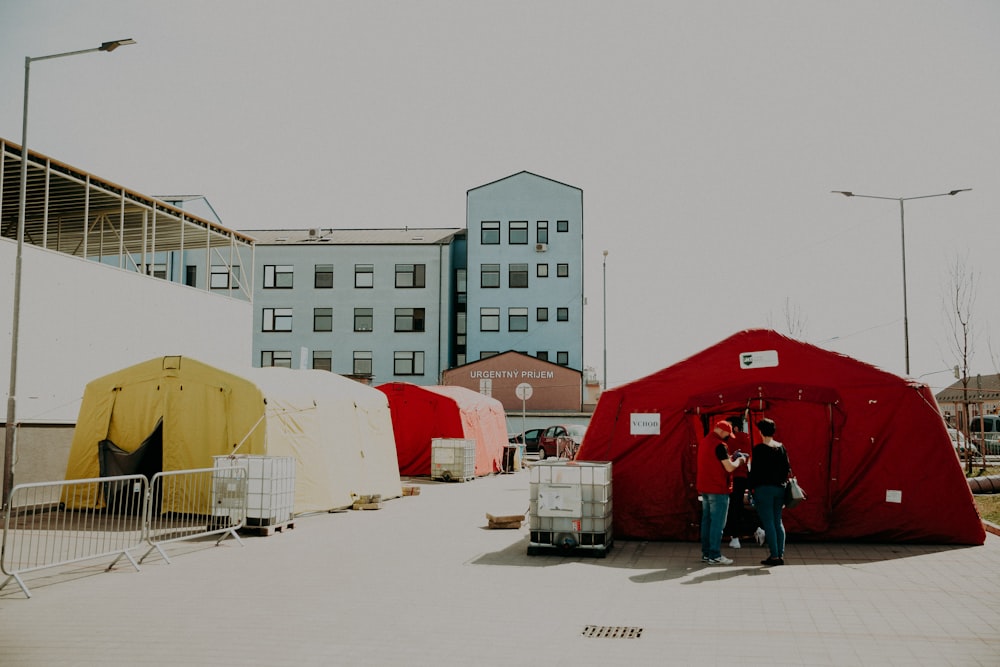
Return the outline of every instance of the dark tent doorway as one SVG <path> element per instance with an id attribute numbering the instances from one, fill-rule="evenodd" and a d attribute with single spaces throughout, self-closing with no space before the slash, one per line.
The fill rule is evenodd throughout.
<path id="1" fill-rule="evenodd" d="M 154 475 L 162 471 L 163 451 L 163 423 L 161 418 L 152 432 L 133 452 L 127 452 L 108 439 L 98 442 L 98 456 L 101 478 L 142 474 L 150 481 Z M 142 508 L 142 498 L 137 497 L 137 489 L 132 488 L 128 482 L 120 481 L 103 483 L 107 512 L 118 514 L 135 514 Z"/>

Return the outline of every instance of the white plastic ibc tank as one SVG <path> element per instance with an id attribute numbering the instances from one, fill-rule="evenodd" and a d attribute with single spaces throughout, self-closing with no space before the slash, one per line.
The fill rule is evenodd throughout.
<path id="1" fill-rule="evenodd" d="M 432 442 L 431 479 L 442 479 L 446 481 L 466 481 L 475 477 L 475 465 L 476 441 L 472 439 L 434 438 Z"/>
<path id="2" fill-rule="evenodd" d="M 252 455 L 214 456 L 215 468 L 238 466 L 247 471 L 247 525 L 266 526 L 286 523 L 292 519 L 294 505 L 295 485 L 295 457 L 283 457 Z"/>
<path id="3" fill-rule="evenodd" d="M 533 465 L 530 469 L 529 494 L 529 525 L 530 531 L 529 554 L 539 552 L 538 547 L 577 547 L 604 550 L 610 547 L 612 539 L 612 504 L 611 463 L 556 460 L 546 460 Z"/>

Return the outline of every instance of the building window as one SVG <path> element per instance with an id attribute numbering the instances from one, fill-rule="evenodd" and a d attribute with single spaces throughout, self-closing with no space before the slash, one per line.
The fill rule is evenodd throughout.
<path id="1" fill-rule="evenodd" d="M 496 356 L 500 353 L 497 351 L 480 351 L 480 360 L 487 359 Z"/>
<path id="2" fill-rule="evenodd" d="M 370 264 L 355 264 L 355 288 L 373 288 L 374 284 L 374 266 Z"/>
<path id="3" fill-rule="evenodd" d="M 395 308 L 395 332 L 421 332 L 425 331 L 425 310 L 422 308 Z"/>
<path id="4" fill-rule="evenodd" d="M 484 307 L 480 309 L 480 330 L 485 332 L 490 331 L 500 331 L 500 308 Z"/>
<path id="5" fill-rule="evenodd" d="M 196 287 L 197 283 L 197 266 L 193 265 L 189 265 L 185 267 L 185 285 L 193 287 Z"/>
<path id="6" fill-rule="evenodd" d="M 424 375 L 424 351 L 398 352 L 394 352 L 394 374 L 400 376 L 406 376 L 411 375 L 420 376 Z"/>
<path id="7" fill-rule="evenodd" d="M 566 220 L 558 220 L 556 229 L 557 233 L 569 232 L 569 222 Z"/>
<path id="8" fill-rule="evenodd" d="M 536 276 L 540 278 L 544 278 L 549 276 L 549 268 L 548 264 L 542 263 L 536 266 Z"/>
<path id="9" fill-rule="evenodd" d="M 494 245 L 500 243 L 500 221 L 482 221 L 481 236 L 481 245 Z"/>
<path id="10" fill-rule="evenodd" d="M 230 273 L 230 267 L 223 265 L 212 265 L 210 277 L 210 289 L 219 289 L 238 288 L 239 284 L 239 273 L 240 267 L 237 265 L 232 267 L 232 271 Z M 230 285 L 230 276 L 232 276 L 232 285 Z"/>
<path id="11" fill-rule="evenodd" d="M 166 270 L 166 264 L 146 264 L 146 274 L 155 277 L 155 278 L 166 279 L 167 275 Z"/>
<path id="12" fill-rule="evenodd" d="M 332 351 L 313 351 L 312 356 L 312 368 L 319 370 L 332 371 Z"/>
<path id="13" fill-rule="evenodd" d="M 569 363 L 569 357 L 567 351 L 558 351 L 557 356 L 556 363 L 563 366 L 567 366 Z"/>
<path id="14" fill-rule="evenodd" d="M 483 264 L 481 267 L 481 288 L 500 288 L 500 264 Z"/>
<path id="15" fill-rule="evenodd" d="M 536 238 L 536 243 L 548 244 L 549 239 L 548 221 L 540 221 L 537 221 Z"/>
<path id="16" fill-rule="evenodd" d="M 540 360 L 547 361 L 548 361 L 549 357 L 548 352 L 546 351 L 538 351 L 536 354 L 536 358 Z"/>
<path id="17" fill-rule="evenodd" d="M 528 221 L 511 221 L 509 224 L 509 244 L 514 245 L 526 245 L 528 242 Z"/>
<path id="18" fill-rule="evenodd" d="M 467 313 L 463 312 L 456 313 L 456 334 L 464 336 L 467 332 Z"/>
<path id="19" fill-rule="evenodd" d="M 268 289 L 289 289 L 293 288 L 293 266 L 289 265 L 264 265 L 264 273 L 263 288 Z"/>
<path id="20" fill-rule="evenodd" d="M 314 308 L 314 332 L 331 332 L 333 329 L 333 308 Z"/>
<path id="21" fill-rule="evenodd" d="M 332 264 L 324 264 L 322 265 L 315 265 L 314 282 L 314 287 L 318 289 L 329 289 L 334 287 L 334 268 Z"/>
<path id="22" fill-rule="evenodd" d="M 569 309 L 565 307 L 557 308 L 557 321 L 569 321 Z"/>
<path id="23" fill-rule="evenodd" d="M 373 331 L 373 308 L 354 308 L 354 332 L 369 332 Z"/>
<path id="24" fill-rule="evenodd" d="M 456 269 L 456 289 L 457 293 L 461 294 L 465 294 L 467 291 L 467 269 Z"/>
<path id="25" fill-rule="evenodd" d="M 510 288 L 528 288 L 528 264 L 524 263 L 525 264 L 509 264 L 509 270 L 508 283 Z"/>
<path id="26" fill-rule="evenodd" d="M 513 307 L 508 309 L 508 329 L 512 332 L 524 332 L 528 331 L 528 307 Z"/>
<path id="27" fill-rule="evenodd" d="M 400 288 L 425 288 L 425 264 L 397 264 L 395 268 L 396 272 L 395 277 L 395 287 Z"/>
<path id="28" fill-rule="evenodd" d="M 546 307 L 538 307 L 536 310 L 536 321 L 541 322 L 548 321 L 549 317 L 549 309 Z"/>
<path id="29" fill-rule="evenodd" d="M 292 332 L 292 308 L 263 308 L 262 332 Z"/>
<path id="30" fill-rule="evenodd" d="M 274 367 L 291 368 L 291 360 L 292 356 L 290 351 L 265 351 L 261 351 L 261 367 Z"/>
<path id="31" fill-rule="evenodd" d="M 558 263 L 557 266 L 557 277 L 569 277 L 569 264 L 565 263 Z"/>
<path id="32" fill-rule="evenodd" d="M 373 374 L 373 357 L 371 351 L 355 351 L 353 354 L 353 374 L 358 376 L 371 377 Z"/>

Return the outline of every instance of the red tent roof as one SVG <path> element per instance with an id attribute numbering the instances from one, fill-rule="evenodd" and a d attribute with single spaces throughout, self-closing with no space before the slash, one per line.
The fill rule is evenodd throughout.
<path id="1" fill-rule="evenodd" d="M 475 475 L 480 476 L 500 471 L 506 440 L 506 417 L 502 404 L 497 400 L 466 388 L 454 386 L 423 386 L 402 382 L 392 382 L 375 387 L 387 395 L 393 424 L 400 475 L 425 476 L 431 474 L 431 448 L 433 438 L 475 439 L 476 443 Z"/>
<path id="2" fill-rule="evenodd" d="M 614 531 L 618 537 L 697 540 L 701 507 L 695 489 L 697 443 L 709 424 L 722 417 L 741 414 L 752 424 L 765 415 L 777 423 L 776 439 L 785 444 L 795 473 L 809 500 L 783 514 L 789 534 L 819 539 L 855 539 L 933 543 L 983 544 L 986 534 L 931 390 L 925 385 L 896 376 L 854 359 L 788 338 L 769 330 L 748 330 L 736 334 L 679 363 L 628 384 L 603 392 L 577 457 L 581 460 L 613 462 Z"/>

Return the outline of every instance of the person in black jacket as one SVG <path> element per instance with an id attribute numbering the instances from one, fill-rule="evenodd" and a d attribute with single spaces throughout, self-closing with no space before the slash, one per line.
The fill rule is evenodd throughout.
<path id="1" fill-rule="evenodd" d="M 749 482 L 754 495 L 755 504 L 770 552 L 767 559 L 760 561 L 762 565 L 772 566 L 784 564 L 785 531 L 782 521 L 782 509 L 784 504 L 785 488 L 790 472 L 790 466 L 787 452 L 781 443 L 773 439 L 776 429 L 774 420 L 763 418 L 756 425 L 763 441 L 753 448 L 749 476 Z"/>

